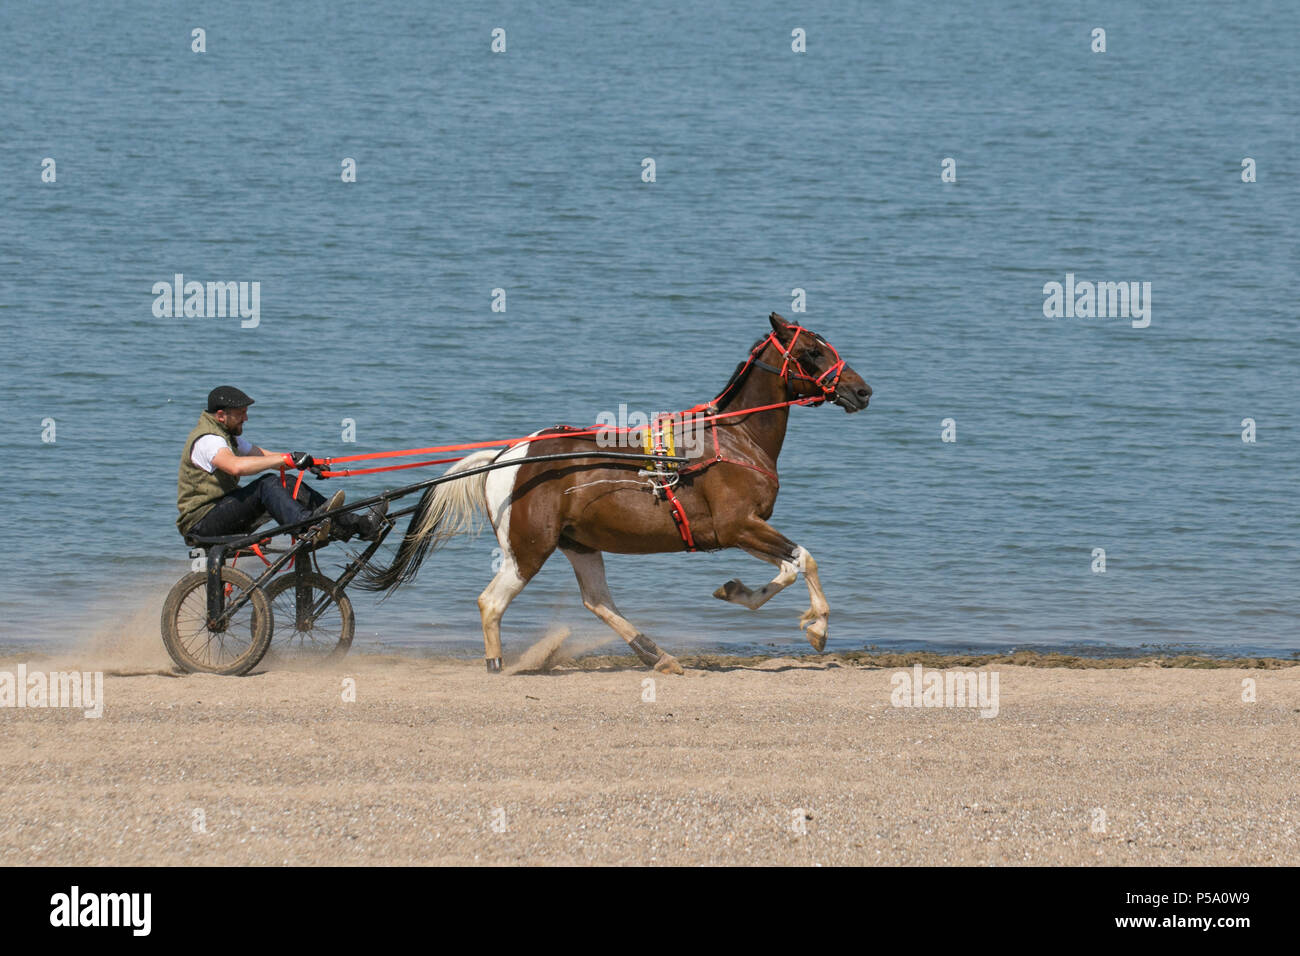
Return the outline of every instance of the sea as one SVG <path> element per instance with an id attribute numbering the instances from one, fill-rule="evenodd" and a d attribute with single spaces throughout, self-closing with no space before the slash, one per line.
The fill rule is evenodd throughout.
<path id="1" fill-rule="evenodd" d="M 335 455 L 515 437 L 558 423 L 590 425 L 603 413 L 681 409 L 713 398 L 775 311 L 822 334 L 875 391 L 869 410 L 850 416 L 832 405 L 792 410 L 772 525 L 816 556 L 831 609 L 828 649 L 1300 655 L 1300 332 L 1294 276 L 1300 259 L 1300 6 L 1293 3 L 691 3 L 201 3 L 103 1 L 0 6 L 0 646 L 54 650 L 122 620 L 152 622 L 189 559 L 174 524 L 177 460 L 211 387 L 232 383 L 255 398 L 244 434 L 263 448 Z M 623 613 L 669 651 L 807 652 L 797 621 L 808 600 L 801 581 L 753 612 L 711 597 L 731 577 L 758 587 L 775 569 L 735 551 L 607 557 L 610 587 Z M 492 576 L 494 539 L 457 539 L 385 602 L 355 589 L 358 649 L 481 656 L 477 596 Z M 610 633 L 582 607 L 570 565 L 557 554 L 508 610 L 502 630 L 508 655 L 562 626 L 592 642 Z M 183 280 L 258 284 L 255 315 L 172 314 L 155 289 Z M 357 499 L 415 479 L 402 472 L 319 482 Z"/>

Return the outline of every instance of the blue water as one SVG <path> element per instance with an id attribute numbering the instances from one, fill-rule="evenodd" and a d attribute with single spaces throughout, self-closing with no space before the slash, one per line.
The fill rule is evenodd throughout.
<path id="1" fill-rule="evenodd" d="M 774 525 L 817 556 L 832 607 L 830 647 L 1138 649 L 1152 647 L 1291 656 L 1300 648 L 1298 509 L 1300 339 L 1293 282 L 1300 244 L 1297 144 L 1300 8 L 1293 4 L 817 4 L 749 3 L 724 16 L 706 4 L 530 5 L 105 3 L 0 7 L 0 397 L 0 642 L 46 646 L 104 621 L 152 614 L 186 562 L 174 525 L 176 459 L 210 387 L 230 381 L 256 397 L 245 434 L 263 447 L 335 454 L 519 435 L 556 422 L 591 423 L 601 410 L 682 408 L 712 397 L 775 310 L 821 331 L 876 390 L 870 410 L 850 417 L 834 406 L 793 411 Z M 773 570 L 740 552 L 609 558 L 610 584 L 624 612 L 671 650 L 711 645 L 799 648 L 800 582 L 756 613 L 713 600 L 710 591 L 732 576 L 762 584 Z M 382 605 L 357 592 L 358 644 L 481 653 L 475 597 L 491 576 L 492 540 L 460 541 L 428 561 L 418 582 Z M 245 330 L 237 318 L 154 318 L 152 284 L 180 272 L 193 279 L 261 282 L 261 325 Z M 507 651 L 521 650 L 555 622 L 602 634 L 580 603 L 568 563 L 555 556 L 505 618 Z M 1044 282 L 1150 281 L 1152 320 L 1044 318 Z M 353 499 L 395 483 L 375 477 L 347 480 Z M 1107 29 L 1107 53 L 1088 50 L 1093 26 Z M 808 53 L 790 52 L 792 28 L 807 30 Z M 342 158 L 357 159 L 357 183 L 340 182 Z M 939 181 L 944 157 L 957 159 L 957 183 Z M 194 26 L 206 29 L 207 53 L 189 51 Z M 1241 182 L 1242 157 L 1258 162 L 1258 182 Z M 507 52 L 488 50 L 496 26 L 507 29 Z M 45 156 L 57 160 L 57 183 L 40 182 Z M 1257 443 L 1240 440 L 1244 417 L 1257 420 Z M 791 311 L 793 288 L 807 290 L 807 313 Z M 357 443 L 341 442 L 342 419 L 356 420 Z M 656 159 L 657 182 L 640 181 L 644 157 Z M 507 290 L 507 312 L 491 311 L 492 289 Z M 957 442 L 939 440 L 944 418 L 956 419 Z M 1106 573 L 1092 572 L 1093 548 L 1106 549 Z M 44 418 L 56 420 L 56 442 L 41 442 Z"/>

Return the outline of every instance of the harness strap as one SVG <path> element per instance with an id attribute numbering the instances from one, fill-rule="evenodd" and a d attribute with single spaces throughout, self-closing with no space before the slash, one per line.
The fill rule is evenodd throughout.
<path id="1" fill-rule="evenodd" d="M 670 505 L 672 517 L 682 538 L 687 551 L 698 551 L 696 547 L 685 510 L 670 486 L 662 486 Z"/>
<path id="2" fill-rule="evenodd" d="M 740 459 L 724 457 L 721 453 L 717 433 L 717 421 L 713 419 L 711 432 L 713 440 L 715 454 L 712 459 L 680 468 L 678 473 L 682 478 L 702 472 L 716 463 L 723 462 L 743 466 L 759 472 L 771 478 L 779 484 L 779 478 L 775 473 L 755 464 Z"/>
<path id="3" fill-rule="evenodd" d="M 296 500 L 304 478 L 304 472 L 300 470 L 292 493 L 292 498 Z M 279 476 L 281 487 L 287 489 L 288 486 L 286 472 L 287 466 L 282 464 L 279 468 Z"/>

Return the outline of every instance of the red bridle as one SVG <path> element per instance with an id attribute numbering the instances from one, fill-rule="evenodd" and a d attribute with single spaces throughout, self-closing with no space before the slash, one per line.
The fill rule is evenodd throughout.
<path id="1" fill-rule="evenodd" d="M 794 335 L 788 348 L 783 348 L 774 331 L 767 337 L 782 354 L 784 360 L 779 373 L 783 379 L 789 380 L 789 368 L 792 362 L 797 372 L 796 378 L 813 382 L 820 389 L 827 400 L 832 399 L 846 363 L 841 359 L 833 345 L 823 339 L 822 343 L 827 347 L 835 358 L 835 362 L 819 375 L 814 377 L 805 371 L 793 353 L 800 335 L 805 332 L 815 336 L 810 330 L 800 326 L 788 325 L 786 329 L 794 329 Z M 833 372 L 833 376 L 828 383 L 822 381 Z"/>
<path id="2" fill-rule="evenodd" d="M 740 379 L 748 366 L 753 365 L 777 375 L 788 383 L 792 378 L 812 382 L 822 393 L 821 401 L 832 400 L 846 364 L 832 344 L 823 340 L 818 344 L 825 344 L 836 360 L 819 375 L 810 375 L 802 366 L 794 352 L 800 335 L 804 333 L 815 336 L 811 330 L 801 326 L 790 324 L 785 327 L 794 333 L 789 347 L 783 346 L 775 331 L 771 332 L 755 346 L 745 364 L 733 377 L 732 382 L 712 403 L 716 405 Z M 761 362 L 757 356 L 771 343 L 784 358 L 780 368 Z"/>

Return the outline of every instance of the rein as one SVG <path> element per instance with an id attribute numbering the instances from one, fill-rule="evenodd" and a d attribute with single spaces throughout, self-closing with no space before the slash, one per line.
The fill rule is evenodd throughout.
<path id="1" fill-rule="evenodd" d="M 679 474 L 694 474 L 716 463 L 726 461 L 756 470 L 776 480 L 775 474 L 754 464 L 721 456 L 716 426 L 718 420 L 747 415 L 778 408 L 800 405 L 819 405 L 832 398 L 846 363 L 830 343 L 821 340 L 837 360 L 818 376 L 809 375 L 793 353 L 800 335 L 811 330 L 795 325 L 786 325 L 794 334 L 789 347 L 783 347 L 775 332 L 770 332 L 754 346 L 744 364 L 735 373 L 719 395 L 711 401 L 674 414 L 683 424 L 699 425 L 714 423 L 713 434 L 715 457 L 680 470 Z M 516 445 L 557 438 L 568 438 L 638 432 L 642 427 L 595 427 L 586 429 L 573 429 L 501 440 L 442 445 L 317 459 L 311 470 L 321 478 L 354 476 L 444 464 L 463 460 L 463 456 L 368 468 L 334 470 L 334 465 L 370 460 L 492 448 L 512 448 Z M 812 382 L 822 393 L 733 411 L 718 412 L 718 406 L 740 383 L 753 366 L 777 375 L 788 383 L 792 379 Z M 779 368 L 759 360 L 757 356 L 771 343 L 784 358 Z"/>

